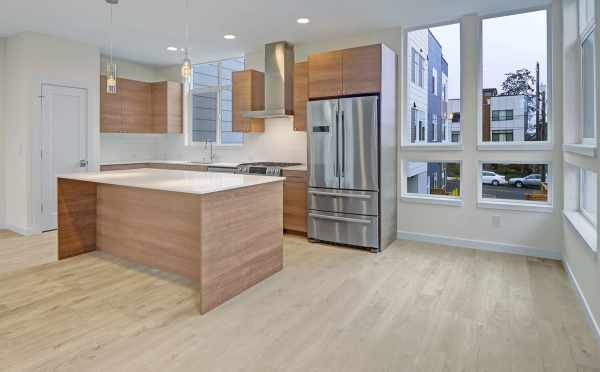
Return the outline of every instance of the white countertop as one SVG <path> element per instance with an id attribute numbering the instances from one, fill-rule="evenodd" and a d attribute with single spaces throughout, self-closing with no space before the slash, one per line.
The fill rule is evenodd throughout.
<path id="1" fill-rule="evenodd" d="M 284 181 L 285 178 L 281 177 L 248 175 L 226 173 L 168 170 L 143 168 L 143 169 L 97 172 L 68 174 L 58 176 L 58 178 L 122 186 L 202 195 L 222 191 L 254 186 L 257 185 Z"/>

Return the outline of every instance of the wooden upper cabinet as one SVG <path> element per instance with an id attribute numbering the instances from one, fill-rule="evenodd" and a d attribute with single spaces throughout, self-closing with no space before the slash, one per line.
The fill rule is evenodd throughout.
<path id="1" fill-rule="evenodd" d="M 342 96 L 361 94 L 379 93 L 381 89 L 381 70 L 382 44 L 373 45 L 310 55 L 308 59 L 309 93 L 309 99 Z"/>
<path id="2" fill-rule="evenodd" d="M 311 54 L 308 58 L 309 97 L 310 98 L 315 98 L 334 97 L 342 94 L 342 51 L 325 52 L 325 53 Z"/>
<path id="3" fill-rule="evenodd" d="M 182 83 L 167 81 L 152 83 L 151 89 L 152 101 L 152 108 L 153 130 L 156 133 L 183 133 L 182 90 Z"/>
<path id="4" fill-rule="evenodd" d="M 100 86 L 100 104 L 101 108 L 100 112 L 101 118 L 100 124 L 101 128 L 101 132 L 108 133 L 119 133 L 124 131 L 124 126 L 122 118 L 122 101 L 118 94 L 108 94 L 106 91 L 106 77 L 101 75 Z"/>
<path id="5" fill-rule="evenodd" d="M 342 95 L 377 93 L 381 91 L 381 44 L 342 50 Z"/>
<path id="6" fill-rule="evenodd" d="M 152 95 L 151 84 L 144 82 L 126 79 L 121 79 L 119 84 L 117 85 L 118 93 L 122 100 L 123 109 L 122 114 L 126 133 L 153 133 L 152 112 Z"/>
<path id="7" fill-rule="evenodd" d="M 108 133 L 112 132 L 121 133 L 182 133 L 183 124 L 182 103 L 182 93 L 181 84 L 176 82 L 163 82 L 151 83 L 120 78 L 117 82 L 117 94 L 106 94 L 106 76 L 101 76 L 100 108 L 101 114 L 101 132 Z"/>
<path id="8" fill-rule="evenodd" d="M 308 62 L 295 63 L 294 74 L 294 108 L 293 129 L 296 131 L 306 131 L 307 117 L 308 87 Z"/>
<path id="9" fill-rule="evenodd" d="M 243 113 L 249 111 L 257 111 L 264 110 L 264 73 L 254 70 L 245 70 L 232 72 L 232 132 L 264 132 L 264 119 L 250 119 L 243 116 Z"/>

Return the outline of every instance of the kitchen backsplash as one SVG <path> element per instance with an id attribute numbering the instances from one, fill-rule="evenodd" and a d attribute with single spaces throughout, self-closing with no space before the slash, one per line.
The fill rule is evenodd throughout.
<path id="1" fill-rule="evenodd" d="M 292 130 L 292 119 L 284 118 L 268 119 L 264 133 L 245 135 L 244 146 L 216 146 L 216 160 L 229 162 L 277 161 L 307 163 L 307 137 L 305 132 L 296 132 Z M 151 160 L 183 160 L 206 161 L 210 158 L 210 150 L 203 143 L 196 146 L 184 146 L 184 135 L 124 134 L 105 134 L 101 134 L 101 158 L 103 162 L 116 161 Z"/>

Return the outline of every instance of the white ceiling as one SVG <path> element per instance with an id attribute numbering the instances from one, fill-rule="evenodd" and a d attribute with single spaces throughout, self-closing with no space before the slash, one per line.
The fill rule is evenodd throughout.
<path id="1" fill-rule="evenodd" d="M 342 37 L 369 30 L 418 25 L 451 20 L 465 14 L 476 13 L 485 14 L 537 6 L 548 2 L 548 0 L 328 0 L 259 0 L 247 1 L 225 0 L 190 0 L 190 15 L 191 53 L 195 60 L 212 60 L 261 50 L 263 43 L 280 40 L 286 40 L 296 43 Z M 167 52 L 166 47 L 170 45 L 184 46 L 185 0 L 120 0 L 120 4 L 114 8 L 114 48 L 115 56 L 137 62 L 161 65 L 178 63 L 181 58 L 177 53 Z M 0 34 L 4 36 L 23 31 L 34 31 L 93 44 L 100 47 L 105 54 L 108 49 L 108 5 L 102 0 L 0 0 Z M 294 21 L 299 17 L 308 17 L 313 21 L 308 25 L 299 25 Z M 237 34 L 238 38 L 232 41 L 222 39 L 225 33 Z"/>

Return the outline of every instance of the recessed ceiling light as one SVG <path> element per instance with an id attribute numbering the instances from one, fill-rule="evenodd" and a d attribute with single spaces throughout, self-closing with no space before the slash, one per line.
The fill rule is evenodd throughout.
<path id="1" fill-rule="evenodd" d="M 178 48 L 173 46 L 171 46 L 167 47 L 167 49 L 168 51 L 175 52 L 179 50 Z"/>
<path id="2" fill-rule="evenodd" d="M 306 24 L 310 23 L 310 19 L 306 18 L 298 18 L 297 21 L 297 23 L 302 24 Z"/>
<path id="3" fill-rule="evenodd" d="M 228 40 L 232 40 L 236 38 L 236 36 L 232 34 L 228 34 L 224 35 L 224 38 Z"/>

